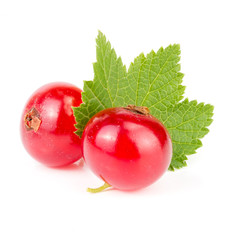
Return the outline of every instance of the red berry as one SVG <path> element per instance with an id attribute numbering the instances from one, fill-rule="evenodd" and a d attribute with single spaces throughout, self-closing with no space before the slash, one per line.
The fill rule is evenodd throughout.
<path id="1" fill-rule="evenodd" d="M 21 122 L 21 136 L 24 146 L 30 155 L 40 162 L 48 166 L 57 167 L 70 164 L 78 160 L 82 157 L 81 148 L 81 139 L 74 133 L 75 129 L 74 124 L 76 123 L 73 115 L 72 106 L 78 107 L 82 102 L 81 97 L 81 90 L 73 85 L 66 83 L 56 83 L 51 83 L 43 86 L 33 93 L 33 94 L 28 101 L 23 111 Z"/>
<path id="2" fill-rule="evenodd" d="M 147 109 L 143 107 L 128 106 L 127 108 L 112 108 L 104 110 L 96 114 L 88 123 L 85 128 L 82 138 L 83 152 L 83 156 L 86 162 L 96 175 L 107 183 L 102 187 L 104 188 L 110 185 L 118 189 L 125 190 L 133 190 L 145 187 L 156 181 L 168 168 L 170 164 L 172 155 L 172 143 L 169 135 L 162 123 L 148 113 Z"/>

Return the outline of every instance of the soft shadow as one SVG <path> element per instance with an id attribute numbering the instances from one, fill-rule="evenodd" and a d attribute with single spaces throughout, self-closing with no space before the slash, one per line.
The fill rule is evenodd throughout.
<path id="1" fill-rule="evenodd" d="M 51 170 L 60 171 L 76 171 L 82 169 L 85 164 L 84 165 L 84 161 L 82 157 L 81 159 L 74 163 L 73 164 L 60 167 L 50 167 Z"/>
<path id="2" fill-rule="evenodd" d="M 113 187 L 108 189 L 106 189 L 102 192 L 113 192 L 117 193 L 117 192 L 124 195 L 130 195 L 151 196 L 171 195 L 182 194 L 186 194 L 186 193 L 194 191 L 200 188 L 201 188 L 204 183 L 201 178 L 200 178 L 195 174 L 185 171 L 187 172 L 177 173 L 172 173 L 166 174 L 160 179 L 156 182 L 151 185 L 141 189 L 133 190 L 119 190 Z"/>

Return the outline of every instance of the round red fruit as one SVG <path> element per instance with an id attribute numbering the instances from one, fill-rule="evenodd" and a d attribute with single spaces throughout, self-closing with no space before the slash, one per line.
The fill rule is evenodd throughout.
<path id="1" fill-rule="evenodd" d="M 105 186 L 112 186 L 121 190 L 134 190 L 146 187 L 154 182 L 163 175 L 170 165 L 172 154 L 172 145 L 170 137 L 166 129 L 162 123 L 150 114 L 147 108 L 141 107 L 129 106 L 126 108 L 112 108 L 103 110 L 92 117 L 86 126 L 82 138 L 83 156 L 87 164 L 95 174 L 106 182 Z"/>
<path id="2" fill-rule="evenodd" d="M 46 84 L 34 92 L 26 104 L 25 108 L 24 108 L 21 120 L 21 138 L 25 148 L 32 157 L 44 164 L 51 167 L 58 167 L 70 164 L 78 160 L 82 157 L 81 148 L 81 139 L 74 133 L 75 129 L 74 124 L 76 123 L 73 115 L 72 106 L 77 107 L 82 103 L 81 96 L 81 90 L 72 84 L 59 82 L 54 83 Z"/>

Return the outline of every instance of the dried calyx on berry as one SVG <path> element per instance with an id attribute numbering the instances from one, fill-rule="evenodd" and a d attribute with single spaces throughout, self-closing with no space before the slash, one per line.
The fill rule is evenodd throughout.
<path id="1" fill-rule="evenodd" d="M 24 121 L 26 129 L 27 130 L 29 131 L 34 130 L 34 132 L 37 132 L 40 126 L 41 122 L 40 115 L 38 111 L 35 107 L 32 107 L 27 113 L 24 118 Z"/>
<path id="2" fill-rule="evenodd" d="M 132 112 L 147 116 L 151 115 L 150 112 L 150 111 L 147 107 L 143 106 L 127 105 L 129 106 L 123 108 L 129 110 Z"/>

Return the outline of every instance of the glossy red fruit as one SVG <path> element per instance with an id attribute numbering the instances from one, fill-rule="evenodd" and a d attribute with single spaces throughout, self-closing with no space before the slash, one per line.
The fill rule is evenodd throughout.
<path id="1" fill-rule="evenodd" d="M 81 90 L 72 84 L 59 82 L 55 82 L 43 86 L 34 92 L 26 104 L 25 108 L 24 108 L 21 120 L 21 137 L 25 148 L 32 157 L 44 164 L 51 167 L 58 167 L 70 164 L 78 160 L 82 157 L 81 148 L 81 139 L 74 133 L 75 129 L 74 124 L 76 123 L 73 115 L 72 106 L 78 107 L 82 102 L 81 97 Z"/>
<path id="2" fill-rule="evenodd" d="M 172 155 L 172 143 L 169 135 L 162 123 L 148 113 L 147 109 L 142 107 L 129 106 L 126 108 L 112 108 L 104 110 L 98 113 L 90 120 L 86 126 L 82 137 L 83 151 L 83 156 L 87 164 L 95 174 L 107 183 L 104 188 L 110 185 L 118 189 L 125 190 L 133 190 L 145 187 L 156 181 L 168 168 L 170 164 Z M 88 189 L 94 193 L 94 189 Z"/>

